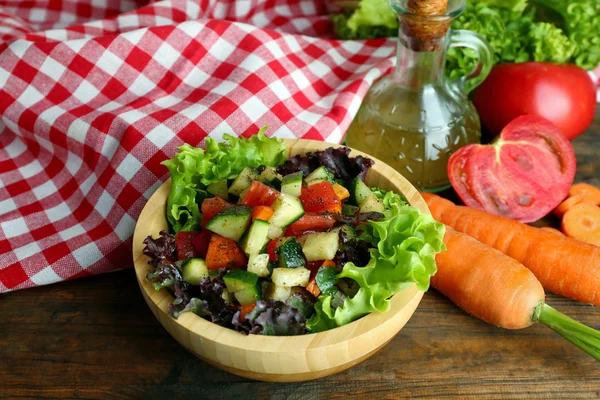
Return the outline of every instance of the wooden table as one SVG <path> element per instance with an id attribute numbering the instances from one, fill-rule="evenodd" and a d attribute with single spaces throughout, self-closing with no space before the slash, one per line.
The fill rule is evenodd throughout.
<path id="1" fill-rule="evenodd" d="M 507 331 L 489 325 L 468 316 L 435 291 L 427 293 L 412 319 L 390 344 L 368 360 L 342 373 L 316 381 L 302 383 L 272 384 L 246 380 L 218 370 L 195 358 L 171 338 L 155 319 L 142 299 L 133 270 L 128 270 L 8 294 L 0 296 L 0 398 L 165 398 L 230 399 L 249 400 L 263 398 L 282 399 L 359 398 L 379 399 L 456 397 L 461 398 L 525 399 L 540 398 L 566 399 L 575 398 L 600 398 L 600 364 L 544 326 L 539 325 L 520 331 Z M 587 134 L 573 141 L 578 158 L 577 181 L 585 181 L 600 186 L 600 110 Z M 555 308 L 588 325 L 600 329 L 600 310 L 549 294 L 547 301 Z M 549 219 L 544 224 L 557 224 Z"/>

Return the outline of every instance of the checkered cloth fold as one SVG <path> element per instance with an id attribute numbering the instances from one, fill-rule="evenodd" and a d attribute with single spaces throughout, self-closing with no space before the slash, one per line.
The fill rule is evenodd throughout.
<path id="1" fill-rule="evenodd" d="M 371 83 L 393 66 L 394 40 L 338 41 L 325 38 L 331 28 L 323 2 L 307 0 L 174 0 L 149 3 L 114 0 L 0 0 L 0 240 L 0 292 L 24 288 L 131 267 L 131 239 L 136 220 L 147 199 L 169 175 L 160 162 L 173 156 L 176 148 L 185 142 L 197 145 L 208 135 L 218 139 L 225 133 L 248 136 L 268 124 L 268 134 L 290 139 L 295 137 L 339 142 Z"/>

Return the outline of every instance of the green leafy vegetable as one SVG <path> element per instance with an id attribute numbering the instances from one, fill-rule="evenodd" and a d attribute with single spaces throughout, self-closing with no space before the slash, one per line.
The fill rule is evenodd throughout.
<path id="1" fill-rule="evenodd" d="M 286 148 L 283 142 L 275 138 L 267 138 L 263 132 L 268 128 L 264 127 L 258 133 L 249 138 L 237 138 L 230 135 L 224 135 L 225 142 L 218 142 L 211 138 L 206 138 L 206 149 L 196 148 L 188 144 L 181 146 L 178 153 L 173 158 L 162 163 L 169 169 L 172 179 L 171 191 L 167 201 L 167 218 L 174 232 L 182 230 L 194 230 L 198 228 L 200 215 L 199 202 L 196 201 L 198 196 L 203 196 L 203 189 L 210 184 L 236 176 L 246 165 L 254 168 L 264 165 L 276 167 L 286 160 Z"/>
<path id="2" fill-rule="evenodd" d="M 330 296 L 334 296 L 338 290 L 335 285 L 338 283 L 339 279 L 337 276 L 339 271 L 334 265 L 329 267 L 323 267 L 319 268 L 315 279 L 318 287 L 324 295 Z"/>
<path id="3" fill-rule="evenodd" d="M 352 13 L 345 13 L 341 14 L 332 14 L 331 17 L 334 27 L 334 32 L 337 38 L 348 40 L 357 40 L 375 38 L 380 38 L 397 36 L 398 26 L 392 27 L 381 26 L 361 25 L 356 28 L 356 30 L 351 29 L 348 24 L 348 20 Z"/>
<path id="4" fill-rule="evenodd" d="M 352 31 L 356 31 L 359 26 L 381 26 L 394 29 L 397 29 L 398 25 L 398 20 L 397 16 L 390 7 L 388 0 L 361 0 L 357 8 L 348 20 L 348 26 Z"/>
<path id="5" fill-rule="evenodd" d="M 349 278 L 357 282 L 360 288 L 352 298 L 346 298 L 341 307 L 332 307 L 332 297 L 324 294 L 319 297 L 315 307 L 315 314 L 307 322 L 307 328 L 313 332 L 317 332 L 344 325 L 371 312 L 386 312 L 390 306 L 390 297 L 414 282 L 420 290 L 428 290 L 430 277 L 436 273 L 435 254 L 444 249 L 443 238 L 445 231 L 444 225 L 435 221 L 430 215 L 422 213 L 413 207 L 406 205 L 400 196 L 391 192 L 383 194 L 383 201 L 391 208 L 384 219 L 377 221 L 370 221 L 360 226 L 360 239 L 372 244 L 376 247 L 371 250 L 371 259 L 365 267 L 359 267 L 350 262 L 345 264 L 342 271 L 336 278 Z"/>

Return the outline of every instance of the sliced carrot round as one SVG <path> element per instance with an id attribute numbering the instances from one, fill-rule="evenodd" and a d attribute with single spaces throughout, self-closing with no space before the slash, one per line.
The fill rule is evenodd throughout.
<path id="1" fill-rule="evenodd" d="M 554 215 L 555 215 L 559 218 L 561 218 L 569 209 L 578 204 L 582 203 L 584 199 L 582 195 L 574 195 L 576 196 L 569 197 L 557 206 L 553 211 Z"/>
<path id="2" fill-rule="evenodd" d="M 572 207 L 564 214 L 561 227 L 563 231 L 566 235 L 584 242 L 586 242 L 600 247 L 600 207 L 587 203 L 581 203 Z"/>
<path id="3" fill-rule="evenodd" d="M 598 205 L 600 204 L 600 189 L 592 185 L 585 183 L 579 183 L 573 185 L 569 190 L 569 196 L 577 196 L 579 195 L 583 196 L 583 201 L 591 203 Z"/>
<path id="4" fill-rule="evenodd" d="M 551 233 L 553 233 L 557 235 L 563 236 L 563 234 L 560 230 L 550 227 L 542 227 L 541 230 L 547 231 Z"/>

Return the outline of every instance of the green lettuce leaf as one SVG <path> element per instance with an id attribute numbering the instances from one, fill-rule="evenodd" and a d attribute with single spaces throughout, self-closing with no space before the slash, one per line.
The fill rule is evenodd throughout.
<path id="1" fill-rule="evenodd" d="M 347 22 L 348 26 L 352 31 L 356 32 L 360 26 L 380 26 L 398 30 L 397 29 L 399 24 L 397 14 L 390 8 L 388 0 L 361 0 L 358 7 L 350 17 Z"/>
<path id="2" fill-rule="evenodd" d="M 224 135 L 225 142 L 218 142 L 210 137 L 206 139 L 206 149 L 196 148 L 188 144 L 181 146 L 173 158 L 162 163 L 169 169 L 172 179 L 171 191 L 167 201 L 167 219 L 174 232 L 197 229 L 200 221 L 200 211 L 198 198 L 203 196 L 203 189 L 210 184 L 236 176 L 247 166 L 254 168 L 264 165 L 276 167 L 286 160 L 286 148 L 283 142 L 275 138 L 268 138 L 263 134 L 267 127 L 263 127 L 258 133 L 249 138 L 237 138 L 230 135 Z"/>
<path id="3" fill-rule="evenodd" d="M 420 290 L 426 291 L 429 287 L 430 277 L 436 273 L 435 254 L 445 249 L 443 238 L 445 231 L 444 225 L 434 220 L 431 215 L 422 213 L 414 207 L 407 205 L 400 196 L 392 192 L 385 192 L 382 199 L 390 209 L 386 211 L 386 217 L 378 221 L 369 221 L 358 228 L 361 233 L 359 239 L 369 242 L 376 246 L 371 252 L 370 262 L 364 267 L 359 267 L 351 263 L 346 263 L 338 278 L 349 278 L 357 282 L 360 288 L 352 298 L 347 298 L 341 307 L 332 307 L 332 297 L 327 295 L 320 295 L 315 305 L 315 314 L 307 322 L 307 328 L 313 332 L 317 332 L 344 325 L 372 312 L 384 312 L 389 310 L 391 297 L 414 282 Z"/>

